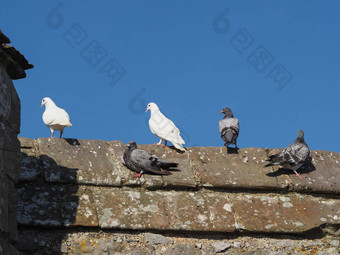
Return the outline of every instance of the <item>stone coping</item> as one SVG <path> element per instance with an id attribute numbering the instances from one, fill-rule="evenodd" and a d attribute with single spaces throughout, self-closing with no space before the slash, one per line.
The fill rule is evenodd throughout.
<path id="1" fill-rule="evenodd" d="M 150 190 L 163 189 L 204 189 L 235 191 L 258 191 L 287 192 L 292 191 L 301 193 L 330 194 L 336 195 L 340 194 L 340 153 L 325 151 L 311 151 L 311 161 L 299 172 L 307 178 L 300 180 L 292 171 L 280 169 L 279 167 L 264 167 L 267 156 L 280 151 L 277 149 L 253 148 L 240 149 L 238 154 L 227 154 L 226 147 L 197 147 L 187 148 L 187 152 L 181 154 L 169 147 L 150 145 L 139 145 L 140 148 L 167 160 L 179 163 L 178 171 L 174 171 L 168 176 L 161 176 L 145 174 L 140 178 L 135 178 L 133 172 L 126 168 L 120 161 L 126 146 L 120 141 L 89 140 L 37 138 L 37 139 L 19 138 L 21 143 L 22 163 L 21 181 L 35 181 L 42 178 L 42 182 L 117 187 L 145 187 Z"/>
<path id="2" fill-rule="evenodd" d="M 317 197 L 310 195 L 293 193 L 284 195 L 274 194 L 255 194 L 200 191 L 149 191 L 142 189 L 127 189 L 108 187 L 68 185 L 51 186 L 47 184 L 34 187 L 30 184 L 24 184 L 18 189 L 19 195 L 18 213 L 17 218 L 19 224 L 28 226 L 47 227 L 70 227 L 74 226 L 93 227 L 99 227 L 103 229 L 173 231 L 223 232 L 232 233 L 236 231 L 256 233 L 275 233 L 298 234 L 319 228 L 325 225 L 331 226 L 340 224 L 340 200 Z"/>

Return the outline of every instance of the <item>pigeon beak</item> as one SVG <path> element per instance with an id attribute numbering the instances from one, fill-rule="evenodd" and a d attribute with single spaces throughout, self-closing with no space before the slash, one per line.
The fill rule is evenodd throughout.
<path id="1" fill-rule="evenodd" d="M 223 110 L 221 110 L 220 112 L 222 115 L 223 111 Z"/>
<path id="2" fill-rule="evenodd" d="M 42 108 L 44 104 L 42 102 L 41 106 Z"/>
<path id="3" fill-rule="evenodd" d="M 148 112 L 149 110 L 149 108 L 147 108 L 145 112 Z"/>

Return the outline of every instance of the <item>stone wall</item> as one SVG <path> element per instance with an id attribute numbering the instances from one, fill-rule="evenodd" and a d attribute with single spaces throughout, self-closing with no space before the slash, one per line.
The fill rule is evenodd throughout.
<path id="1" fill-rule="evenodd" d="M 20 143 L 16 136 L 20 133 L 20 101 L 11 79 L 17 79 L 25 77 L 25 69 L 33 67 L 27 61 L 13 46 L 7 45 L 10 41 L 0 30 L 0 254 L 18 254 L 18 251 L 11 245 L 17 239 L 17 223 L 16 219 L 17 205 L 17 191 L 15 187 L 19 177 L 20 171 Z"/>
<path id="2" fill-rule="evenodd" d="M 19 223 L 19 238 L 16 247 L 24 254 L 226 254 L 338 254 L 339 249 L 340 223 L 340 154 L 326 151 L 311 151 L 312 158 L 301 172 L 307 178 L 299 180 L 294 173 L 276 168 L 264 168 L 266 157 L 279 149 L 241 148 L 238 154 L 227 154 L 225 147 L 190 147 L 186 153 L 179 153 L 168 147 L 152 145 L 144 145 L 138 146 L 160 157 L 179 163 L 178 171 L 174 171 L 168 176 L 144 175 L 140 179 L 136 179 L 131 171 L 121 164 L 121 159 L 125 146 L 121 141 L 113 141 L 41 138 L 35 139 L 20 138 L 22 157 L 20 180 L 18 186 L 19 198 L 17 219 Z"/>

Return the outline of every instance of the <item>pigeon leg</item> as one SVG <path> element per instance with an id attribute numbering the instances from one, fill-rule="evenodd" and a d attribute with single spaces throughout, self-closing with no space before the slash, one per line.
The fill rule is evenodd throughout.
<path id="1" fill-rule="evenodd" d="M 142 171 L 138 174 L 135 172 L 134 176 L 137 178 L 140 178 L 143 173 L 143 171 Z"/>
<path id="2" fill-rule="evenodd" d="M 293 170 L 295 173 L 299 178 L 299 179 L 303 179 L 306 178 L 302 176 L 295 170 Z"/>
<path id="3" fill-rule="evenodd" d="M 51 137 L 53 140 L 54 136 L 54 129 L 51 133 Z"/>
<path id="4" fill-rule="evenodd" d="M 167 140 L 165 140 L 164 146 L 167 146 Z"/>
<path id="5" fill-rule="evenodd" d="M 159 143 L 156 144 L 158 145 L 162 145 L 163 139 L 160 139 Z"/>
<path id="6" fill-rule="evenodd" d="M 235 149 L 238 150 L 239 149 L 236 142 L 235 143 Z"/>
<path id="7" fill-rule="evenodd" d="M 60 133 L 60 138 L 62 138 L 63 130 L 61 130 Z"/>

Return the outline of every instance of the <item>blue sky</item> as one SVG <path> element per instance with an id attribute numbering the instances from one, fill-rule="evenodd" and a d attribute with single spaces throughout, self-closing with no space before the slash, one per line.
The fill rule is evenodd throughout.
<path id="1" fill-rule="evenodd" d="M 153 101 L 179 127 L 188 146 L 223 146 L 218 130 L 218 122 L 221 118 L 220 110 L 228 105 L 240 121 L 239 147 L 284 147 L 295 139 L 298 129 L 304 129 L 306 142 L 312 149 L 336 151 L 340 153 L 340 118 L 338 112 L 340 108 L 340 74 L 338 70 L 340 65 L 340 2 L 333 1 L 137 1 L 29 1 L 7 1 L 2 3 L 1 28 L 15 46 L 35 67 L 27 72 L 27 79 L 13 81 L 22 102 L 22 128 L 20 136 L 34 138 L 50 136 L 50 131 L 43 123 L 41 117 L 44 109 L 40 107 L 41 99 L 48 96 L 69 113 L 73 127 L 65 129 L 64 138 L 119 140 L 126 142 L 133 140 L 143 145 L 159 141 L 150 131 L 147 123 L 150 113 L 145 113 L 146 104 Z"/>

